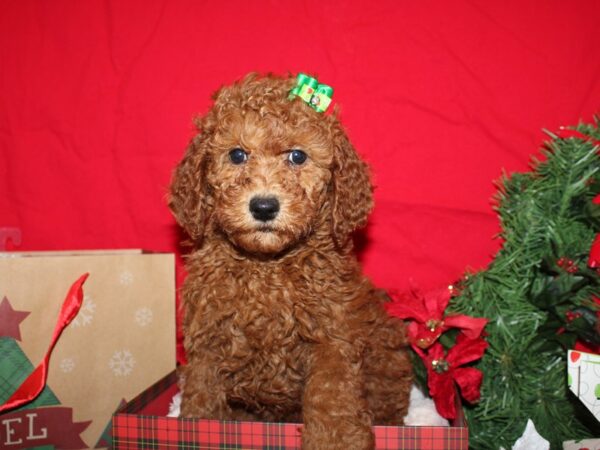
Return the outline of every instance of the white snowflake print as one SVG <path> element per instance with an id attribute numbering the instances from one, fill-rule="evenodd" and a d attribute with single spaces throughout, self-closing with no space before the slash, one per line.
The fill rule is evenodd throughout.
<path id="1" fill-rule="evenodd" d="M 75 367 L 75 361 L 71 358 L 65 358 L 61 361 L 60 366 L 60 368 L 63 373 L 69 373 L 73 371 Z"/>
<path id="2" fill-rule="evenodd" d="M 92 322 L 94 314 L 96 309 L 96 305 L 92 298 L 88 295 L 84 295 L 82 306 L 76 317 L 73 319 L 72 323 L 74 327 L 87 326 Z"/>
<path id="3" fill-rule="evenodd" d="M 128 286 L 132 284 L 133 282 L 133 275 L 131 272 L 127 271 L 122 271 L 119 276 L 119 283 L 122 285 Z"/>
<path id="4" fill-rule="evenodd" d="M 139 326 L 143 327 L 147 326 L 152 322 L 153 318 L 153 313 L 151 309 L 146 307 L 143 307 L 136 310 L 135 315 L 135 321 Z"/>
<path id="5" fill-rule="evenodd" d="M 130 351 L 126 350 L 122 350 L 114 353 L 109 362 L 109 366 L 113 372 L 114 376 L 128 376 L 132 371 L 135 364 L 135 360 L 132 355 Z"/>

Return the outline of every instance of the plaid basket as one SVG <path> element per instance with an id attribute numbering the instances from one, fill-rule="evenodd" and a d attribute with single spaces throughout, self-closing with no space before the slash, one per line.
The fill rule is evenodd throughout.
<path id="1" fill-rule="evenodd" d="M 295 450 L 301 448 L 301 425 L 287 423 L 240 422 L 182 418 L 173 418 L 144 414 L 144 410 L 153 401 L 176 383 L 175 373 L 171 373 L 118 410 L 113 417 L 113 446 L 114 450 L 161 449 L 194 449 L 211 450 L 234 449 L 257 450 Z M 383 450 L 411 449 L 468 450 L 468 430 L 462 415 L 451 427 L 397 427 L 375 426 L 376 448 Z"/>

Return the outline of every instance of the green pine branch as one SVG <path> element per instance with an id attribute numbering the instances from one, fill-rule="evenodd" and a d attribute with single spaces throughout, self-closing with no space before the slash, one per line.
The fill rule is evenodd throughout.
<path id="1" fill-rule="evenodd" d="M 490 319 L 487 328 L 489 347 L 483 358 L 475 366 L 484 372 L 481 402 L 465 409 L 470 428 L 470 441 L 473 448 L 510 448 L 523 431 L 529 417 L 533 420 L 539 433 L 551 442 L 552 448 L 561 448 L 564 440 L 592 437 L 584 406 L 569 393 L 566 382 L 566 347 L 570 347 L 577 338 L 594 338 L 594 331 L 587 319 L 595 316 L 595 305 L 589 298 L 600 291 L 600 278 L 597 272 L 585 267 L 594 236 L 600 229 L 600 212 L 591 201 L 600 191 L 600 159 L 593 144 L 578 138 L 561 139 L 550 133 L 551 140 L 543 152 L 541 161 L 534 161 L 531 173 L 514 173 L 501 179 L 496 200 L 502 231 L 503 246 L 487 269 L 479 273 L 467 275 L 460 283 L 460 293 L 451 304 L 452 311 Z M 597 120 L 594 125 L 578 125 L 578 131 L 600 139 Z M 577 319 L 568 322 L 567 312 Z M 578 314 L 584 309 L 594 314 Z"/>

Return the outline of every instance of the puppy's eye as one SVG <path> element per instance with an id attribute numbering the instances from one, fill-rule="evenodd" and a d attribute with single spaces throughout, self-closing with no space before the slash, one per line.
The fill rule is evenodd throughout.
<path id="1" fill-rule="evenodd" d="M 236 165 L 239 165 L 247 161 L 248 157 L 248 155 L 246 151 L 245 151 L 241 148 L 233 148 L 229 153 L 229 158 L 232 163 Z"/>
<path id="2" fill-rule="evenodd" d="M 291 164 L 296 165 L 301 165 L 305 163 L 308 158 L 308 156 L 304 151 L 296 149 L 294 149 L 289 152 L 288 156 L 288 160 Z"/>

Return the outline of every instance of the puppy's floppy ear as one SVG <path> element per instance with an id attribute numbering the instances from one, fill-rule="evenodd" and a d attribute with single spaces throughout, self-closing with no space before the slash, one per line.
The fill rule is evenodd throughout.
<path id="1" fill-rule="evenodd" d="M 337 246 L 341 247 L 346 244 L 352 232 L 356 229 L 366 225 L 368 215 L 373 206 L 372 193 L 372 186 L 370 180 L 368 166 L 361 160 L 337 120 L 333 128 L 334 150 L 332 172 L 332 234 Z"/>
<path id="2" fill-rule="evenodd" d="M 207 149 L 207 135 L 203 133 L 192 139 L 186 150 L 184 157 L 175 170 L 170 189 L 169 206 L 178 222 L 195 242 L 200 240 L 204 233 L 205 225 L 209 215 L 210 203 L 208 196 L 208 187 L 205 179 L 207 171 L 208 160 Z"/>

